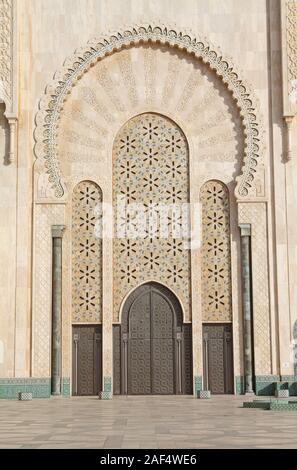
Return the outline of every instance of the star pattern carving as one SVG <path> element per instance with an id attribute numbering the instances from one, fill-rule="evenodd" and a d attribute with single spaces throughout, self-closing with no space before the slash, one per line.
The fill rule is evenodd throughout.
<path id="1" fill-rule="evenodd" d="M 190 252 L 185 247 L 182 239 L 173 237 L 177 230 L 182 227 L 182 217 L 170 209 L 166 222 L 167 239 L 160 230 L 160 221 L 164 216 L 155 209 L 160 204 L 188 203 L 188 146 L 184 135 L 177 125 L 165 117 L 152 113 L 146 113 L 131 119 L 122 129 L 116 139 L 114 146 L 114 204 L 118 195 L 125 196 L 127 204 L 134 203 L 142 203 L 144 207 L 144 215 L 146 219 L 144 238 L 130 239 L 114 239 L 114 320 L 118 322 L 119 308 L 124 298 L 131 289 L 143 282 L 153 279 L 172 288 L 182 302 L 186 314 L 186 318 L 190 319 Z M 117 222 L 122 228 L 125 221 L 121 219 Z M 126 224 L 131 224 L 131 220 L 126 220 Z"/>

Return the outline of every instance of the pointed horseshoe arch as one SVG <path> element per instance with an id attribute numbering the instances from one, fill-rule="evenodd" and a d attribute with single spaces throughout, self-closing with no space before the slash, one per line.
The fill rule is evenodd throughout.
<path id="1" fill-rule="evenodd" d="M 248 196 L 252 187 L 258 161 L 262 151 L 260 132 L 260 121 L 255 98 L 249 88 L 239 76 L 230 60 L 224 59 L 220 51 L 212 46 L 208 41 L 199 38 L 195 35 L 181 32 L 176 29 L 161 25 L 147 25 L 143 26 L 136 26 L 92 41 L 84 48 L 78 51 L 66 61 L 61 71 L 56 74 L 53 83 L 47 87 L 45 94 L 40 103 L 40 108 L 36 118 L 35 139 L 35 153 L 37 158 L 44 158 L 49 178 L 57 198 L 62 197 L 64 193 L 59 166 L 59 159 L 57 141 L 60 115 L 65 101 L 78 80 L 93 66 L 100 60 L 116 51 L 141 43 L 148 43 L 163 44 L 181 49 L 207 64 L 220 77 L 233 95 L 241 116 L 245 134 L 244 159 L 240 175 L 237 179 L 236 196 L 242 198 Z"/>
<path id="2" fill-rule="evenodd" d="M 147 282 L 139 286 L 131 292 L 124 303 L 121 326 L 121 394 L 180 394 L 191 393 L 191 357 L 185 352 L 189 347 L 189 340 L 187 328 L 183 323 L 183 317 L 180 302 L 170 289 L 156 282 Z"/>

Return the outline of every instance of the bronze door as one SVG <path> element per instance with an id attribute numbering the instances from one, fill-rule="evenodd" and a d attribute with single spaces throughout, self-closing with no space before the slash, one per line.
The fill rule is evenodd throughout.
<path id="1" fill-rule="evenodd" d="M 151 329 L 151 305 L 150 292 L 145 290 L 135 300 L 131 306 L 129 314 L 129 343 L 127 344 L 128 362 L 127 366 L 128 392 L 130 394 L 151 394 Z"/>
<path id="2" fill-rule="evenodd" d="M 233 364 L 232 341 L 232 324 L 205 324 L 203 327 L 203 351 L 204 373 L 204 389 L 210 390 L 212 394 L 228 394 L 233 393 Z"/>
<path id="3" fill-rule="evenodd" d="M 160 290 L 151 289 L 150 298 L 151 308 L 151 384 L 152 394 L 174 394 L 178 379 L 178 364 L 175 363 L 178 361 L 177 355 L 175 350 L 177 346 L 175 338 L 177 334 L 174 322 L 175 313 L 171 304 Z"/>
<path id="4" fill-rule="evenodd" d="M 72 395 L 98 395 L 102 388 L 101 385 L 101 370 L 102 352 L 101 329 L 101 325 L 85 325 L 81 326 L 73 326 L 73 334 L 72 375 Z"/>
<path id="5" fill-rule="evenodd" d="M 118 374 L 121 367 L 121 381 L 117 380 L 119 375 L 115 375 L 115 393 L 132 394 L 162 394 L 191 393 L 191 353 L 191 333 L 189 328 L 185 328 L 186 332 L 184 336 L 182 321 L 182 314 L 180 305 L 173 293 L 163 286 L 153 282 L 142 285 L 131 294 L 127 300 L 123 310 L 121 332 L 118 328 L 114 329 L 114 374 Z"/>
<path id="6" fill-rule="evenodd" d="M 129 313 L 128 327 L 129 331 L 128 354 L 128 394 L 171 394 L 175 393 L 175 384 L 176 380 L 175 371 L 175 344 L 173 340 L 175 333 L 174 317 L 175 313 L 169 299 L 162 293 L 162 289 L 154 288 L 151 284 L 139 287 L 138 296 L 132 304 Z"/>

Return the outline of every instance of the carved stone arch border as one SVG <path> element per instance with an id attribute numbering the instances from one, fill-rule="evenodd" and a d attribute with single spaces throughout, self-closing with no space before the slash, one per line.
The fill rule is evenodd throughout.
<path id="1" fill-rule="evenodd" d="M 245 137 L 244 160 L 241 171 L 241 175 L 237 178 L 236 194 L 237 198 L 247 197 L 253 184 L 257 164 L 262 152 L 259 113 L 255 98 L 246 82 L 241 79 L 229 58 L 224 58 L 218 48 L 214 48 L 207 40 L 199 38 L 195 33 L 180 32 L 176 27 L 171 27 L 160 25 L 149 25 L 137 26 L 90 41 L 86 47 L 78 50 L 65 62 L 63 67 L 55 76 L 53 83 L 47 87 L 44 97 L 40 100 L 40 108 L 36 118 L 35 139 L 35 152 L 37 158 L 44 158 L 49 178 L 57 198 L 61 198 L 64 193 L 59 166 L 57 142 L 57 137 L 60 115 L 65 101 L 78 80 L 93 66 L 100 60 L 118 50 L 141 43 L 158 43 L 181 49 L 207 64 L 222 80 L 233 95 L 240 112 L 243 124 Z"/>

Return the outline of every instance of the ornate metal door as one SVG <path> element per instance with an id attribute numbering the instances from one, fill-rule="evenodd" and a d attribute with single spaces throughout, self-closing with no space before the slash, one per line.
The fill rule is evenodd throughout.
<path id="1" fill-rule="evenodd" d="M 152 289 L 150 294 L 151 306 L 151 360 L 152 364 L 151 371 L 152 394 L 171 394 L 175 393 L 175 384 L 177 380 L 176 373 L 179 366 L 178 363 L 175 365 L 174 349 L 176 348 L 176 339 L 177 332 L 174 323 L 174 313 L 171 305 L 161 292 Z"/>
<path id="2" fill-rule="evenodd" d="M 131 306 L 129 314 L 129 337 L 128 360 L 128 390 L 130 394 L 151 394 L 151 343 L 151 305 L 150 290 L 142 289 L 143 292 L 137 297 Z"/>
<path id="3" fill-rule="evenodd" d="M 81 326 L 73 326 L 73 345 L 72 368 L 73 373 L 72 388 L 72 395 L 98 395 L 101 389 L 101 368 L 102 352 L 101 329 L 100 325 L 85 325 Z"/>
<path id="4" fill-rule="evenodd" d="M 203 327 L 203 349 L 204 371 L 204 388 L 209 390 L 214 394 L 226 394 L 233 393 L 233 366 L 232 343 L 232 328 L 231 324 L 205 324 Z"/>
<path id="5" fill-rule="evenodd" d="M 121 332 L 114 330 L 114 364 L 115 373 L 119 374 L 119 364 L 121 364 L 121 386 L 115 376 L 115 393 L 132 394 L 162 394 L 191 393 L 191 354 L 188 353 L 191 348 L 191 336 L 189 328 L 185 328 L 186 333 L 184 338 L 181 307 L 173 293 L 163 286 L 153 282 L 142 285 L 131 294 L 125 304 L 123 311 Z M 121 349 L 117 346 L 121 341 Z M 121 353 L 121 360 L 119 360 L 119 353 Z"/>

